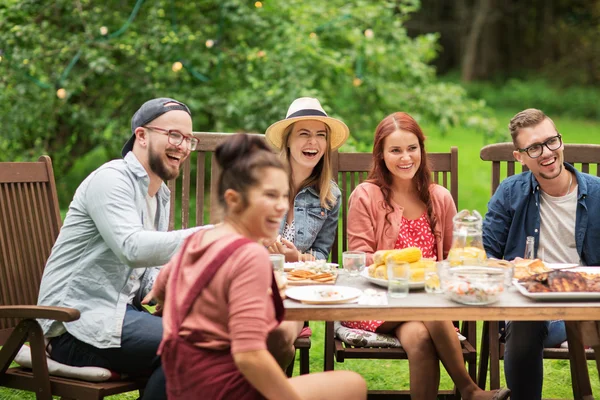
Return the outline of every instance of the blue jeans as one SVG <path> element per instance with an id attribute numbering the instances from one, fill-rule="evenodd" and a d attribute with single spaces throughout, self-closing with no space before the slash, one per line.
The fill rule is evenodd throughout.
<path id="1" fill-rule="evenodd" d="M 143 400 L 162 400 L 167 398 L 164 374 L 161 367 L 160 358 L 156 353 L 162 339 L 163 327 L 161 318 L 140 310 L 128 304 L 123 323 L 121 339 L 121 347 L 103 349 L 92 346 L 77 339 L 67 332 L 58 337 L 52 338 L 50 342 L 52 359 L 64 364 L 74 366 L 97 366 L 121 373 L 135 375 L 150 376 L 144 392 Z"/>
<path id="2" fill-rule="evenodd" d="M 504 357 L 504 366 L 507 385 L 511 390 L 511 400 L 540 400 L 542 395 L 543 375 L 543 348 L 556 347 L 567 339 L 564 321 L 508 321 L 506 328 L 506 341 Z"/>

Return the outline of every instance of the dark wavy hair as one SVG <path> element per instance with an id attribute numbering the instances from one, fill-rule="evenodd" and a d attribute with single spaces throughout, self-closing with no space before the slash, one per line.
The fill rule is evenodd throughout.
<path id="1" fill-rule="evenodd" d="M 432 184 L 431 171 L 428 161 L 424 143 L 425 137 L 420 127 L 417 123 L 409 114 L 402 112 L 396 112 L 384 118 L 378 125 L 375 131 L 372 167 L 367 178 L 369 182 L 373 183 L 379 186 L 383 194 L 387 210 L 385 218 L 390 223 L 389 215 L 393 212 L 393 207 L 391 203 L 393 175 L 388 169 L 385 163 L 384 156 L 384 139 L 396 131 L 406 131 L 414 134 L 418 139 L 421 156 L 421 163 L 412 181 L 417 190 L 419 199 L 426 205 L 427 216 L 433 234 L 435 235 L 435 229 L 437 222 L 437 218 L 433 210 L 433 206 L 430 191 L 430 185 Z"/>
<path id="2" fill-rule="evenodd" d="M 215 154 L 216 160 L 222 171 L 218 181 L 218 201 L 226 209 L 224 194 L 227 189 L 232 189 L 241 194 L 242 199 L 244 206 L 248 206 L 248 200 L 247 195 L 248 189 L 257 184 L 262 173 L 262 169 L 270 167 L 280 169 L 287 173 L 287 169 L 279 158 L 269 147 L 265 142 L 262 137 L 243 133 L 233 135 L 215 149 Z"/>

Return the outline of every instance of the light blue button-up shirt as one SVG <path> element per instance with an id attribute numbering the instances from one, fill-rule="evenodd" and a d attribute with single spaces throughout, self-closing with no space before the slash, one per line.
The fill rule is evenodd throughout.
<path id="1" fill-rule="evenodd" d="M 109 348 L 120 347 L 122 326 L 127 305 L 133 286 L 142 273 L 141 286 L 133 302 L 139 302 L 151 288 L 159 267 L 170 260 L 186 237 L 199 228 L 168 232 L 170 191 L 163 182 L 157 194 L 156 231 L 145 230 L 143 224 L 147 208 L 145 197 L 148 191 L 149 176 L 133 153 L 129 152 L 124 159 L 110 161 L 91 173 L 79 186 L 70 205 L 62 228 L 44 270 L 38 300 L 38 305 L 68 307 L 78 309 L 82 315 L 78 320 L 64 324 L 56 321 L 40 320 L 45 336 L 52 337 L 60 335 L 66 331 L 78 339 L 99 348 Z"/>

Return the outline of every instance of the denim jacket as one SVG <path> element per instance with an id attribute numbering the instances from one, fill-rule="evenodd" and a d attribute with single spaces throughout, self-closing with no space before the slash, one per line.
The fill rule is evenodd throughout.
<path id="1" fill-rule="evenodd" d="M 314 252 L 317 259 L 327 259 L 333 243 L 338 221 L 341 192 L 333 180 L 331 189 L 336 199 L 330 210 L 321 206 L 318 192 L 312 187 L 306 187 L 300 190 L 295 197 L 294 204 L 295 245 L 299 251 L 305 252 L 310 249 Z M 284 229 L 287 217 L 284 217 L 280 229 L 281 234 Z"/>
<path id="2" fill-rule="evenodd" d="M 540 218 L 540 211 L 539 207 L 540 191 L 539 185 L 532 172 L 528 171 L 505 179 L 500 185 L 488 204 L 488 211 L 483 222 L 483 242 L 488 256 L 510 260 L 516 257 L 523 257 L 527 236 L 535 236 L 535 249 L 536 255 L 539 242 Z M 577 204 L 575 231 L 576 246 L 582 265 L 600 266 L 600 178 L 577 171 L 571 164 L 563 164 L 567 170 L 575 173 L 578 185 Z"/>
<path id="3" fill-rule="evenodd" d="M 200 228 L 168 232 L 170 191 L 163 182 L 157 194 L 157 231 L 145 230 L 143 224 L 147 210 L 145 198 L 148 190 L 149 178 L 145 170 L 133 153 L 129 152 L 124 159 L 108 162 L 90 174 L 79 186 L 70 205 L 63 225 L 44 270 L 38 297 L 38 305 L 68 307 L 78 309 L 82 315 L 78 320 L 64 324 L 57 321 L 39 320 L 46 337 L 58 336 L 67 331 L 76 338 L 98 348 L 109 348 L 120 347 L 122 326 L 128 300 L 135 281 L 141 277 L 141 286 L 133 302 L 137 305 L 151 288 L 159 270 L 155 266 L 166 264 L 179 248 L 184 239 Z"/>

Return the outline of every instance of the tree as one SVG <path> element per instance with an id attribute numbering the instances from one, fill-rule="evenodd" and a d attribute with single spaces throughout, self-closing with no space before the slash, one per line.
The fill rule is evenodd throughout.
<path id="1" fill-rule="evenodd" d="M 0 139 L 0 160 L 32 159 L 45 152 L 52 155 L 58 179 L 77 159 L 100 145 L 115 158 L 128 135 L 131 115 L 147 99 L 163 96 L 178 98 L 190 105 L 196 131 L 264 131 L 269 124 L 283 117 L 290 102 L 298 96 L 317 96 L 330 113 L 343 119 L 351 128 L 353 139 L 347 147 L 369 150 L 374 128 L 381 118 L 394 111 L 405 110 L 418 118 L 436 121 L 444 128 L 467 123 L 487 135 L 494 134 L 495 125 L 485 118 L 485 109 L 481 102 L 469 100 L 460 86 L 436 82 L 435 69 L 429 64 L 438 54 L 437 35 L 431 34 L 409 38 L 403 24 L 420 5 L 416 0 L 306 2 L 301 0 L 266 0 L 254 2 L 238 0 L 202 0 L 193 2 L 178 0 L 137 1 L 136 5 L 119 1 L 57 0 L 50 4 L 31 0 L 4 0 L 0 7 L 0 48 L 5 52 L 0 67 L 0 98 L 3 134 Z M 64 88 L 66 96 L 63 100 L 56 96 L 58 88 Z"/>

